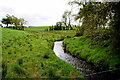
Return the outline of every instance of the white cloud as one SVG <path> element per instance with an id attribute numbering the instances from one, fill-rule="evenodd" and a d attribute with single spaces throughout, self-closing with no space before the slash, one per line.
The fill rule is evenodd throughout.
<path id="1" fill-rule="evenodd" d="M 6 15 L 7 14 L 14 15 L 18 17 L 22 17 L 26 19 L 28 21 L 28 25 L 53 25 L 58 21 L 60 20 L 63 13 L 66 9 L 70 9 L 69 5 L 67 5 L 67 4 L 69 0 L 0 0 L 0 19 Z"/>

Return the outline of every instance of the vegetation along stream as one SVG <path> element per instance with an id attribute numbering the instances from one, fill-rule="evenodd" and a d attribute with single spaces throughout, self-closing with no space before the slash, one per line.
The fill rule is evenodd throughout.
<path id="1" fill-rule="evenodd" d="M 113 75 L 110 70 L 107 70 L 103 71 L 96 67 L 92 64 L 87 62 L 87 61 L 84 60 L 79 58 L 79 59 L 75 57 L 74 58 L 71 54 L 65 53 L 62 43 L 64 42 L 62 41 L 56 41 L 55 43 L 54 41 L 54 46 L 53 51 L 55 52 L 56 56 L 63 60 L 64 61 L 72 65 L 77 69 L 80 71 L 80 72 L 86 79 L 91 80 L 95 80 L 110 79 L 114 79 L 118 77 L 116 77 L 117 75 L 115 77 L 115 74 Z M 117 74 L 116 70 L 114 71 L 112 71 L 112 72 Z"/>

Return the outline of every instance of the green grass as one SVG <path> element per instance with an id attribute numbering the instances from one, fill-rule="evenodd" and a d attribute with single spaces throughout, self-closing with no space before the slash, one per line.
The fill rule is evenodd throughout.
<path id="1" fill-rule="evenodd" d="M 114 54 L 110 54 L 111 45 L 110 47 L 110 45 L 106 46 L 102 46 L 93 44 L 91 39 L 87 37 L 83 36 L 79 37 L 77 37 L 65 39 L 64 42 L 64 47 L 73 55 L 84 59 L 88 61 L 88 62 L 92 62 L 93 63 L 97 66 L 102 68 L 106 68 L 107 70 L 107 68 L 112 69 L 116 68 L 119 64 L 120 66 L 120 60 L 119 56 Z M 105 42 L 107 44 L 111 43 L 110 42 L 109 40 L 105 40 L 100 43 Z"/>
<path id="2" fill-rule="evenodd" d="M 8 41 L 8 40 L 20 37 L 22 37 L 30 34 L 23 31 L 11 29 L 6 28 L 2 28 L 2 41 L 5 42 L 3 41 Z"/>
<path id="3" fill-rule="evenodd" d="M 25 28 L 25 30 L 30 31 L 42 31 L 48 28 L 48 26 L 40 26 L 36 27 L 29 27 Z"/>
<path id="4" fill-rule="evenodd" d="M 3 39 L 2 46 L 2 54 L 3 74 L 3 78 L 83 78 L 79 71 L 77 71 L 74 67 L 58 58 L 54 53 L 52 49 L 53 47 L 53 42 L 57 40 L 61 40 L 65 38 L 66 37 L 70 37 L 74 36 L 74 31 L 63 31 L 65 32 L 57 31 L 49 31 L 51 32 L 43 31 L 32 31 L 32 29 L 31 28 L 27 30 L 23 31 L 9 29 L 3 28 L 2 31 L 3 36 L 2 41 Z M 71 75 L 73 72 L 75 76 Z"/>

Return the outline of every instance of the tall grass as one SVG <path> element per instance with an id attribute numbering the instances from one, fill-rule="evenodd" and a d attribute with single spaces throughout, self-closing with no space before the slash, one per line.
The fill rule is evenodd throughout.
<path id="1" fill-rule="evenodd" d="M 93 42 L 91 38 L 90 37 L 80 36 L 82 37 L 77 37 L 65 39 L 64 42 L 64 46 L 66 49 L 68 51 L 73 55 L 84 59 L 88 61 L 88 62 L 92 62 L 93 63 L 98 67 L 105 69 L 114 69 L 120 66 L 120 59 L 118 55 L 112 54 L 111 53 L 111 49 L 110 42 L 109 38 L 108 40 L 104 40 L 100 42 L 104 45 L 98 45 L 94 43 Z M 105 47 L 104 44 L 107 44 Z"/>

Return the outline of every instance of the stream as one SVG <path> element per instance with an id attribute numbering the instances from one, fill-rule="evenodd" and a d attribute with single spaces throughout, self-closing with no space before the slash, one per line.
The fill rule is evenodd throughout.
<path id="1" fill-rule="evenodd" d="M 75 57 L 74 57 L 71 55 L 67 53 L 65 53 L 63 48 L 62 41 L 56 41 L 55 43 L 54 41 L 54 46 L 53 50 L 56 56 L 63 60 L 64 61 L 72 65 L 78 70 L 80 71 L 80 72 L 86 79 L 91 80 L 101 80 L 105 79 L 103 80 L 110 79 L 111 80 L 113 77 L 115 79 L 113 76 L 111 79 L 112 74 L 111 76 L 111 72 L 110 74 L 108 70 L 108 72 L 100 72 L 96 70 L 98 69 L 91 64 L 86 61 L 82 60 L 84 59 L 79 59 Z"/>
<path id="2" fill-rule="evenodd" d="M 71 55 L 64 52 L 62 44 L 62 41 L 56 41 L 54 44 L 53 52 L 54 51 L 56 55 L 56 56 L 63 60 L 72 65 L 77 69 L 80 70 L 81 74 L 85 76 L 88 76 L 86 75 L 92 73 L 95 71 L 90 69 L 92 69 L 92 66 L 84 61 L 83 61 L 72 56 Z"/>

